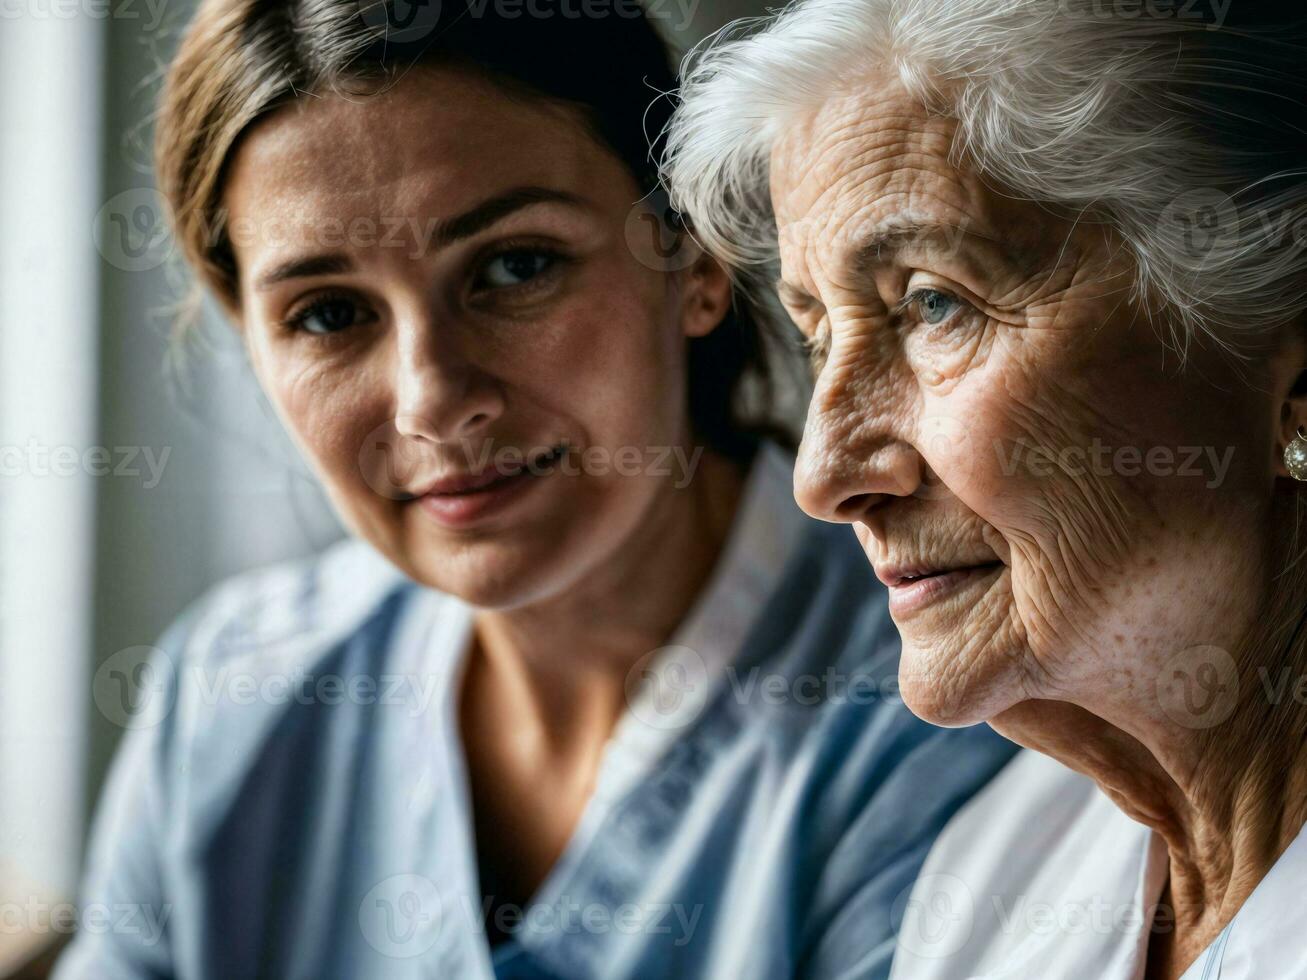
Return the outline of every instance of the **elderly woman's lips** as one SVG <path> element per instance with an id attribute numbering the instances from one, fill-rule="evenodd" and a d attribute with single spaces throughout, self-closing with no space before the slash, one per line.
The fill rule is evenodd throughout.
<path id="1" fill-rule="evenodd" d="M 1005 567 L 999 560 L 976 565 L 919 574 L 893 572 L 882 577 L 893 579 L 888 583 L 889 595 L 889 611 L 897 618 L 901 618 L 947 596 L 974 585 L 986 582 Z"/>

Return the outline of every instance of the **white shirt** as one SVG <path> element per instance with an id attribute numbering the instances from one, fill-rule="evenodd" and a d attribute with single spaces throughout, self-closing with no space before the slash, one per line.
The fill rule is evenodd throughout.
<path id="1" fill-rule="evenodd" d="M 936 840 L 905 905 L 890 978 L 897 980 L 1141 980 L 1146 966 L 1148 933 L 1168 875 L 1167 851 L 1161 836 L 1128 817 L 1088 778 L 1039 753 L 1024 749 L 987 787 L 957 813 Z M 1300 895 L 1307 871 L 1307 834 L 1299 834 L 1221 934 L 1186 971 L 1181 980 L 1301 980 L 1307 976 L 1307 910 Z"/>

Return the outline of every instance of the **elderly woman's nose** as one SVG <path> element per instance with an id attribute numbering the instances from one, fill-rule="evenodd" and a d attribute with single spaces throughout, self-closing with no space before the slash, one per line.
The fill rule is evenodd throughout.
<path id="1" fill-rule="evenodd" d="M 922 485 L 923 469 L 921 458 L 911 447 L 888 438 L 848 431 L 846 427 L 823 417 L 810 414 L 797 457 L 794 479 L 795 497 L 801 508 L 812 517 L 834 523 L 852 523 L 865 519 L 870 511 L 887 500 L 913 494 Z"/>
<path id="2" fill-rule="evenodd" d="M 436 442 L 453 442 L 474 437 L 483 432 L 504 412 L 504 398 L 498 381 L 476 365 L 457 337 L 443 336 L 439 326 L 424 322 L 399 328 L 394 370 L 395 426 L 400 434 Z"/>

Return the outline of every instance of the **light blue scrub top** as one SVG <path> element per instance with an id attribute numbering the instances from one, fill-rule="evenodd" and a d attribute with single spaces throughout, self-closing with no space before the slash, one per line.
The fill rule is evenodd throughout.
<path id="1" fill-rule="evenodd" d="M 511 940 L 492 949 L 487 943 L 455 695 L 474 612 L 458 599 L 414 584 L 362 542 L 344 542 L 314 560 L 275 567 L 228 581 L 191 608 L 164 636 L 149 668 L 122 672 L 139 683 L 94 825 L 83 887 L 80 931 L 56 967 L 56 980 L 175 977 L 187 980 L 483 978 L 880 978 L 888 975 L 897 919 L 918 869 L 947 818 L 1009 760 L 1015 748 L 985 727 L 944 731 L 915 719 L 897 699 L 898 638 L 883 593 L 850 529 L 808 519 L 792 502 L 792 458 L 765 443 L 752 465 L 740 508 L 713 576 L 674 637 L 632 672 L 626 711 L 602 759 L 595 789 L 563 854 L 522 914 Z"/>

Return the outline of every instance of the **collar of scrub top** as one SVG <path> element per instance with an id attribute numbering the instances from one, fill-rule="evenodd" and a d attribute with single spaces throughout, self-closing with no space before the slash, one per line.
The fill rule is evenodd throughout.
<path id="1" fill-rule="evenodd" d="M 667 644 L 647 654 L 627 676 L 627 707 L 606 748 L 595 788 L 595 797 L 613 801 L 642 779 L 677 738 L 690 730 L 708 706 L 799 546 L 807 519 L 793 499 L 793 458 L 777 444 L 765 440 L 754 457 L 727 540 L 706 585 Z"/>
<path id="2" fill-rule="evenodd" d="M 616 802 L 643 782 L 675 741 L 689 732 L 716 692 L 802 541 L 805 524 L 811 523 L 795 504 L 792 494 L 793 459 L 779 445 L 765 441 L 755 455 L 725 545 L 705 586 L 669 642 L 648 655 L 629 676 L 627 707 L 601 757 L 594 790 L 559 860 L 532 899 L 532 904 L 550 904 L 556 892 L 573 887 L 575 866 L 588 851 Z M 471 798 L 460 751 L 430 752 L 422 747 L 435 723 L 448 747 L 459 744 L 457 700 L 476 610 L 458 598 L 425 588 L 399 623 L 394 644 L 398 668 L 436 682 L 441 695 L 407 714 L 407 757 L 422 762 L 416 768 L 411 806 L 422 808 L 436 796 L 438 784 L 453 787 L 454 808 L 466 823 Z M 476 888 L 475 846 L 469 826 L 462 846 L 445 851 L 463 861 L 457 876 L 469 888 Z M 479 942 L 469 954 L 477 961 L 476 971 L 466 964 L 461 975 L 493 977 L 492 950 Z M 450 916 L 465 914 L 454 899 L 462 892 L 447 888 Z M 515 947 L 511 942 L 494 953 L 495 957 L 510 956 Z"/>
<path id="3" fill-rule="evenodd" d="M 676 739 L 688 731 L 707 706 L 781 578 L 787 563 L 799 548 L 807 518 L 793 501 L 793 457 L 773 441 L 763 441 L 754 457 L 725 543 L 707 582 L 669 642 L 646 655 L 627 676 L 627 709 L 617 724 L 601 759 L 593 798 L 599 805 L 618 798 L 640 781 Z M 434 705 L 449 719 L 456 718 L 456 701 L 476 610 L 458 598 L 432 590 L 423 590 L 426 609 L 410 618 L 400 630 L 412 629 L 412 639 L 399 642 L 400 662 L 423 676 L 442 675 L 443 696 Z M 414 728 L 414 737 L 425 730 L 425 725 Z"/>
<path id="4" fill-rule="evenodd" d="M 1182 980 L 1295 980 L 1307 976 L 1307 945 L 1302 938 L 1307 919 L 1307 909 L 1302 900 L 1303 883 L 1307 878 L 1307 829 L 1302 829 L 1218 937 L 1182 976 Z"/>

